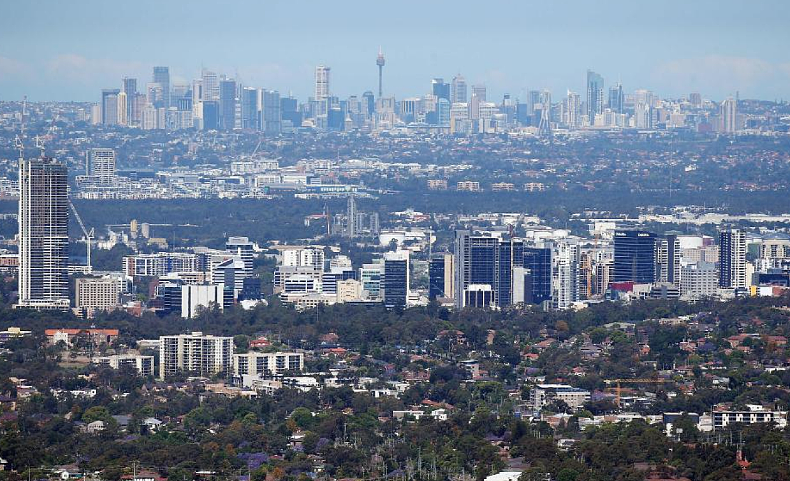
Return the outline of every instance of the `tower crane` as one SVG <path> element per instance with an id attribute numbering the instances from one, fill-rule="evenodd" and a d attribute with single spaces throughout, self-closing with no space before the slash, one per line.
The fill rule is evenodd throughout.
<path id="1" fill-rule="evenodd" d="M 671 379 L 653 378 L 634 378 L 632 379 L 617 379 L 605 380 L 605 384 L 616 384 L 615 388 L 616 398 L 615 402 L 618 407 L 621 407 L 621 383 L 642 384 L 659 384 L 670 383 L 675 382 Z"/>
<path id="2" fill-rule="evenodd" d="M 84 235 L 86 246 L 86 255 L 87 273 L 92 273 L 91 254 L 91 244 L 95 234 L 93 227 L 89 232 L 86 228 L 76 208 L 69 198 L 69 204 L 71 209 L 74 214 L 77 221 Z"/>

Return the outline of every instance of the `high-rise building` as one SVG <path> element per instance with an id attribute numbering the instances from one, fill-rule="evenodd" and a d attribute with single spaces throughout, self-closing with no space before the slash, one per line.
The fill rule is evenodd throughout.
<path id="1" fill-rule="evenodd" d="M 233 337 L 222 337 L 210 335 L 205 335 L 201 332 L 193 332 L 188 334 L 165 336 L 160 337 L 160 377 L 163 378 L 174 375 L 180 372 L 189 373 L 201 376 L 207 376 L 219 373 L 228 373 L 232 367 L 233 343 Z"/>
<path id="2" fill-rule="evenodd" d="M 384 306 L 389 309 L 406 307 L 409 291 L 409 279 L 410 275 L 409 262 L 409 251 L 400 251 L 385 253 L 384 260 L 384 273 L 382 286 Z"/>
<path id="3" fill-rule="evenodd" d="M 255 258 L 254 245 L 249 239 L 248 237 L 236 236 L 232 236 L 227 239 L 225 249 L 232 254 L 239 257 L 243 260 L 246 269 L 250 272 L 252 272 Z"/>
<path id="4" fill-rule="evenodd" d="M 431 89 L 432 95 L 436 96 L 439 99 L 445 99 L 449 102 L 451 98 L 450 84 L 444 82 L 443 78 L 434 78 L 431 82 Z"/>
<path id="5" fill-rule="evenodd" d="M 111 182 L 116 173 L 116 154 L 114 150 L 109 148 L 91 148 L 86 154 L 86 175 L 97 177 L 100 182 L 105 183 Z"/>
<path id="6" fill-rule="evenodd" d="M 673 284 L 679 286 L 680 284 L 680 259 L 681 257 L 679 237 L 680 233 L 675 231 L 671 231 L 666 233 L 664 238 L 659 240 L 657 244 L 658 251 L 657 254 L 658 270 L 656 279 L 660 282 Z"/>
<path id="7" fill-rule="evenodd" d="M 102 92 L 101 115 L 101 123 L 104 125 L 118 125 L 118 96 L 120 92 L 120 89 L 103 89 Z"/>
<path id="8" fill-rule="evenodd" d="M 552 247 L 525 247 L 523 266 L 528 269 L 531 281 L 531 298 L 525 297 L 524 302 L 531 304 L 541 304 L 545 301 L 551 300 L 552 294 Z"/>
<path id="9" fill-rule="evenodd" d="M 201 100 L 206 101 L 220 101 L 219 77 L 216 73 L 207 70 L 203 70 L 202 75 L 202 95 Z"/>
<path id="10" fill-rule="evenodd" d="M 577 128 L 581 125 L 581 121 L 580 117 L 581 113 L 581 99 L 580 95 L 574 92 L 568 91 L 564 105 L 563 122 L 568 128 Z"/>
<path id="11" fill-rule="evenodd" d="M 156 107 L 162 107 L 166 109 L 170 107 L 170 78 L 169 67 L 163 66 L 155 66 L 153 69 L 153 82 L 161 85 L 162 91 L 162 105 Z"/>
<path id="12" fill-rule="evenodd" d="M 580 254 L 579 246 L 575 241 L 567 240 L 557 242 L 554 248 L 555 251 L 552 259 L 553 263 L 553 290 L 552 299 L 554 307 L 558 309 L 566 309 L 571 307 L 573 303 L 579 300 L 580 296 L 579 274 Z"/>
<path id="13" fill-rule="evenodd" d="M 233 130 L 236 126 L 236 121 L 237 85 L 234 79 L 224 79 L 219 81 L 220 95 L 219 103 L 220 109 L 220 128 L 223 130 Z"/>
<path id="14" fill-rule="evenodd" d="M 472 85 L 472 93 L 470 103 L 470 118 L 474 120 L 480 118 L 480 104 L 486 102 L 486 87 L 483 85 Z"/>
<path id="15" fill-rule="evenodd" d="M 453 284 L 454 280 L 453 265 L 453 254 L 448 252 L 433 255 L 430 261 L 429 268 L 429 298 L 434 299 L 438 297 L 453 298 L 454 294 Z"/>
<path id="16" fill-rule="evenodd" d="M 124 77 L 122 81 L 122 87 L 121 92 L 126 94 L 126 113 L 129 126 L 130 125 L 135 125 L 135 121 L 139 115 L 135 111 L 135 98 L 137 94 L 137 78 Z"/>
<path id="17" fill-rule="evenodd" d="M 241 91 L 241 97 L 240 101 L 241 111 L 241 128 L 247 130 L 260 130 L 259 89 L 248 87 L 244 87 Z"/>
<path id="18" fill-rule="evenodd" d="M 451 103 L 466 103 L 468 98 L 467 91 L 467 84 L 465 78 L 459 73 L 453 78 L 451 86 L 452 86 L 451 93 Z"/>
<path id="19" fill-rule="evenodd" d="M 720 108 L 720 131 L 726 133 L 735 133 L 737 130 L 737 102 L 734 98 L 730 97 L 722 101 Z"/>
<path id="20" fill-rule="evenodd" d="M 330 95 L 330 67 L 320 65 L 315 67 L 315 88 L 314 97 L 316 101 L 322 101 L 327 99 Z"/>
<path id="21" fill-rule="evenodd" d="M 262 128 L 266 134 L 275 135 L 282 133 L 282 102 L 279 92 L 275 90 L 264 90 L 262 96 L 262 105 L 263 123 Z"/>
<path id="22" fill-rule="evenodd" d="M 613 282 L 654 283 L 656 274 L 656 234 L 640 230 L 616 230 L 614 234 L 614 253 Z"/>
<path id="23" fill-rule="evenodd" d="M 499 308 L 513 303 L 513 271 L 515 267 L 523 267 L 524 255 L 524 248 L 523 241 L 514 239 L 503 240 L 496 237 L 481 235 L 474 235 L 469 231 L 456 231 L 455 250 L 454 256 L 455 264 L 455 279 L 454 286 L 456 307 L 464 308 L 465 290 L 472 284 L 476 285 L 487 284 L 491 286 L 493 293 L 495 306 Z"/>
<path id="24" fill-rule="evenodd" d="M 62 163 L 50 158 L 41 157 L 27 160 L 19 159 L 19 209 L 18 213 L 19 235 L 19 307 L 28 307 L 40 309 L 67 309 L 69 305 L 68 258 L 68 179 L 66 166 Z"/>
<path id="25" fill-rule="evenodd" d="M 748 288 L 746 270 L 746 256 L 747 248 L 745 231 L 728 227 L 720 231 L 719 269 L 720 273 L 719 282 L 719 286 L 723 288 Z"/>
<path id="26" fill-rule="evenodd" d="M 622 85 L 618 82 L 615 86 L 610 87 L 609 92 L 608 105 L 611 110 L 616 113 L 620 114 L 624 113 L 624 95 Z"/>
<path id="27" fill-rule="evenodd" d="M 602 76 L 588 69 L 587 74 L 587 113 L 590 124 L 592 125 L 595 119 L 595 115 L 603 113 L 603 97 L 604 81 Z"/>

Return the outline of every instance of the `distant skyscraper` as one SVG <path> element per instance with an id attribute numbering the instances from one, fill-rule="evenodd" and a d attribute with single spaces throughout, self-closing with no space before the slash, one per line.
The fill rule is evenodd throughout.
<path id="1" fill-rule="evenodd" d="M 494 237 L 474 235 L 469 231 L 456 231 L 455 250 L 455 279 L 454 286 L 456 307 L 463 308 L 467 288 L 472 285 L 490 285 L 493 292 L 494 298 L 494 305 L 500 307 L 511 305 L 513 298 L 513 271 L 515 267 L 523 267 L 524 256 L 523 251 L 524 247 L 522 241 L 513 239 L 504 240 Z"/>
<path id="2" fill-rule="evenodd" d="M 120 93 L 120 89 L 103 89 L 102 92 L 101 117 L 101 123 L 104 125 L 118 125 L 118 94 Z"/>
<path id="3" fill-rule="evenodd" d="M 204 70 L 202 73 L 202 95 L 201 100 L 206 101 L 219 101 L 220 97 L 219 84 L 219 78 L 215 72 Z"/>
<path id="4" fill-rule="evenodd" d="M 528 269 L 531 282 L 531 298 L 525 296 L 524 303 L 539 304 L 551 300 L 552 294 L 552 247 L 525 247 L 523 264 L 524 268 Z"/>
<path id="5" fill-rule="evenodd" d="M 135 98 L 137 94 L 137 78 L 124 77 L 122 81 L 122 87 L 121 91 L 126 94 L 126 101 L 127 103 L 126 112 L 129 125 L 136 123 L 133 121 L 140 115 L 135 112 Z"/>
<path id="6" fill-rule="evenodd" d="M 19 232 L 19 306 L 41 309 L 67 309 L 69 305 L 68 260 L 68 179 L 66 165 L 49 158 L 39 158 L 19 161 L 19 210 L 18 214 Z"/>
<path id="7" fill-rule="evenodd" d="M 409 251 L 387 252 L 384 257 L 384 280 L 382 284 L 384 305 L 388 308 L 402 308 L 406 307 L 409 289 L 409 278 L 410 274 L 409 263 Z"/>
<path id="8" fill-rule="evenodd" d="M 114 150 L 109 148 L 92 148 L 87 153 L 87 175 L 99 178 L 100 182 L 105 183 L 110 182 L 115 175 L 116 171 L 116 155 Z"/>
<path id="9" fill-rule="evenodd" d="M 745 288 L 748 286 L 746 272 L 746 253 L 747 249 L 745 233 L 741 230 L 730 228 L 726 228 L 720 231 L 719 262 L 720 271 L 719 286 L 723 288 Z"/>
<path id="10" fill-rule="evenodd" d="M 385 64 L 385 58 L 382 51 L 381 47 L 380 47 L 376 62 L 379 72 L 379 87 L 378 94 L 379 98 L 383 97 L 382 78 L 383 80 L 383 68 Z"/>
<path id="11" fill-rule="evenodd" d="M 640 230 L 616 230 L 614 236 L 614 255 L 613 282 L 654 283 L 656 274 L 656 234 Z"/>
<path id="12" fill-rule="evenodd" d="M 671 283 L 680 286 L 680 269 L 681 271 L 680 259 L 681 255 L 679 238 L 680 232 L 674 231 L 670 231 L 666 233 L 664 238 L 659 240 L 657 244 L 658 252 L 657 251 L 658 258 L 657 259 L 659 272 L 657 274 L 657 279 L 661 282 Z"/>
<path id="13" fill-rule="evenodd" d="M 241 107 L 241 128 L 249 130 L 259 130 L 260 123 L 259 100 L 259 89 L 248 87 L 244 87 L 241 91 L 241 97 L 240 101 Z"/>
<path id="14" fill-rule="evenodd" d="M 440 99 L 445 99 L 449 102 L 451 98 L 450 95 L 450 85 L 444 82 L 443 78 L 434 78 L 431 82 L 432 88 L 431 90 L 433 95 Z"/>
<path id="15" fill-rule="evenodd" d="M 463 103 L 467 102 L 467 85 L 465 79 L 460 73 L 454 77 L 452 81 L 451 99 L 451 103 Z"/>
<path id="16" fill-rule="evenodd" d="M 262 95 L 263 125 L 263 129 L 266 134 L 271 134 L 275 135 L 281 133 L 282 129 L 282 104 L 279 92 L 275 90 L 264 90 Z"/>
<path id="17" fill-rule="evenodd" d="M 453 284 L 454 280 L 453 271 L 453 254 L 447 252 L 433 255 L 430 260 L 429 269 L 429 298 L 432 299 L 439 297 L 454 298 L 454 293 Z"/>
<path id="18" fill-rule="evenodd" d="M 603 113 L 603 103 L 604 81 L 602 76 L 588 69 L 587 74 L 587 113 L 590 125 L 593 125 L 595 120 L 595 115 Z"/>
<path id="19" fill-rule="evenodd" d="M 730 97 L 722 101 L 720 108 L 720 131 L 726 133 L 735 133 L 737 129 L 737 124 L 736 120 L 737 112 L 737 102 L 734 98 Z"/>
<path id="20" fill-rule="evenodd" d="M 315 101 L 322 101 L 326 99 L 330 96 L 330 67 L 320 65 L 315 68 Z"/>
<path id="21" fill-rule="evenodd" d="M 224 130 L 232 130 L 235 128 L 236 112 L 236 93 L 237 85 L 234 79 L 224 79 L 220 81 L 220 128 Z"/>
<path id="22" fill-rule="evenodd" d="M 624 112 L 624 95 L 622 85 L 619 83 L 609 88 L 609 96 L 608 103 L 609 107 L 613 112 L 621 114 Z"/>
<path id="23" fill-rule="evenodd" d="M 580 95 L 574 92 L 568 91 L 564 105 L 563 120 L 567 127 L 572 128 L 576 128 L 581 125 L 580 116 L 581 112 L 581 99 Z"/>
<path id="24" fill-rule="evenodd" d="M 368 118 L 373 115 L 375 111 L 375 99 L 373 93 L 369 91 L 363 92 L 362 99 L 363 108 L 367 113 Z"/>
<path id="25" fill-rule="evenodd" d="M 155 66 L 153 69 L 153 82 L 161 85 L 162 89 L 162 99 L 163 103 L 162 107 L 166 108 L 166 109 L 170 107 L 170 80 L 169 67 L 163 66 Z"/>
<path id="26" fill-rule="evenodd" d="M 486 93 L 486 87 L 483 85 L 472 85 L 472 94 L 470 104 L 470 119 L 479 119 L 480 117 L 479 108 L 481 103 L 485 103 L 487 94 Z"/>

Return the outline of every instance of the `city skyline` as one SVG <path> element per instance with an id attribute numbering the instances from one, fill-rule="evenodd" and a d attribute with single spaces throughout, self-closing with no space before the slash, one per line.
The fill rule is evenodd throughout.
<path id="1" fill-rule="evenodd" d="M 781 48 L 789 35 L 779 22 L 790 6 L 777 1 L 745 6 L 735 3 L 696 2 L 689 6 L 674 1 L 657 8 L 640 21 L 644 9 L 626 2 L 613 2 L 604 13 L 587 12 L 579 2 L 546 6 L 529 3 L 512 5 L 494 2 L 483 16 L 471 15 L 472 8 L 449 9 L 441 6 L 409 4 L 387 10 L 387 19 L 367 17 L 362 2 L 299 9 L 278 3 L 267 5 L 246 4 L 230 15 L 215 18 L 202 8 L 185 9 L 181 2 L 159 6 L 159 21 L 150 23 L 132 22 L 123 36 L 107 18 L 136 18 L 147 3 L 113 6 L 112 13 L 98 2 L 64 6 L 54 3 L 43 9 L 12 2 L 14 15 L 1 15 L 0 25 L 5 37 L 0 50 L 0 100 L 62 100 L 95 101 L 95 90 L 117 85 L 117 79 L 126 76 L 147 80 L 154 65 L 169 65 L 173 83 L 192 81 L 203 67 L 232 76 L 243 83 L 307 98 L 311 93 L 315 65 L 332 66 L 334 94 L 341 97 L 377 90 L 378 72 L 375 62 L 379 46 L 386 52 L 387 64 L 384 74 L 384 95 L 401 98 L 426 93 L 432 77 L 450 78 L 460 72 L 470 84 L 486 84 L 491 98 L 500 98 L 506 92 L 517 98 L 526 90 L 545 88 L 557 93 L 567 90 L 585 92 L 585 70 L 591 69 L 603 76 L 607 86 L 619 80 L 627 90 L 645 88 L 675 98 L 696 90 L 713 99 L 722 99 L 739 92 L 742 98 L 787 98 L 786 86 L 790 77 L 790 55 Z M 417 29 L 415 13 L 440 19 L 431 30 Z M 203 35 L 201 25 L 212 25 L 212 31 L 225 32 L 216 42 Z M 285 22 L 255 23 L 254 18 L 279 17 Z M 158 42 L 157 29 L 168 33 L 168 42 Z M 91 35 L 70 35 L 75 28 Z"/>

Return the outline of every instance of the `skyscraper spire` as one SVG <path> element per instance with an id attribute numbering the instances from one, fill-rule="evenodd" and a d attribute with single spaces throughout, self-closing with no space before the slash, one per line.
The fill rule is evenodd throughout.
<path id="1" fill-rule="evenodd" d="M 383 95 L 382 80 L 383 72 L 383 68 L 385 64 L 385 60 L 381 46 L 380 45 L 379 52 L 377 58 L 376 63 L 379 69 L 379 84 L 378 95 L 380 99 Z"/>

